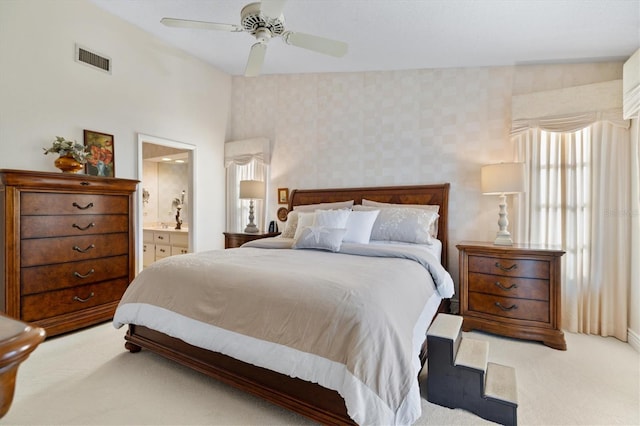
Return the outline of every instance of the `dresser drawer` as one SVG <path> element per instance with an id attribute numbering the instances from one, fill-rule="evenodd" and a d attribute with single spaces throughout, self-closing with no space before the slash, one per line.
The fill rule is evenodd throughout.
<path id="1" fill-rule="evenodd" d="M 503 276 L 532 278 L 549 279 L 550 275 L 550 271 L 549 262 L 542 260 L 523 259 L 485 256 L 468 255 L 468 271 L 494 275 L 499 275 Z"/>
<path id="2" fill-rule="evenodd" d="M 128 233 L 118 233 L 116 234 L 94 235 L 54 238 L 30 239 L 21 241 L 21 266 L 24 267 L 76 261 L 127 254 L 129 249 Z"/>
<path id="3" fill-rule="evenodd" d="M 22 192 L 21 197 L 21 215 L 54 215 L 77 214 L 129 214 L 129 197 L 121 195 L 104 195 L 84 194 L 50 193 Z"/>
<path id="4" fill-rule="evenodd" d="M 107 303 L 118 301 L 121 297 L 128 286 L 129 280 L 126 278 L 119 279 L 95 284 L 84 285 L 66 289 L 24 296 L 21 299 L 21 318 L 25 321 L 36 321 L 55 316 L 78 311 Z"/>
<path id="5" fill-rule="evenodd" d="M 549 303 L 541 301 L 524 299 L 511 298 L 485 294 L 473 292 L 469 292 L 468 299 L 468 310 L 492 315 L 507 318 L 550 323 Z"/>
<path id="6" fill-rule="evenodd" d="M 127 232 L 129 225 L 128 216 L 124 215 L 61 215 L 57 216 L 21 216 L 21 238 L 25 239 L 34 238 L 66 236 L 110 233 Z"/>
<path id="7" fill-rule="evenodd" d="M 532 279 L 516 277 L 509 277 L 469 272 L 468 277 L 468 283 L 469 291 L 491 294 L 506 297 L 532 299 L 547 301 L 549 300 L 549 280 Z"/>
<path id="8" fill-rule="evenodd" d="M 65 288 L 123 277 L 128 277 L 128 255 L 118 256 L 52 265 L 21 268 L 21 286 L 22 294 L 26 295 Z"/>

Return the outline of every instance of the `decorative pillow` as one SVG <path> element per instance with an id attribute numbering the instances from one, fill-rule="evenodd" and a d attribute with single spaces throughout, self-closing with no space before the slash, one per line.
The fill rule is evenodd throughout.
<path id="1" fill-rule="evenodd" d="M 423 244 L 431 244 L 431 237 L 429 229 L 438 216 L 435 212 L 429 210 L 403 207 L 390 207 L 381 209 L 375 222 L 371 234 L 370 240 L 396 241 Z M 354 210 L 364 211 L 372 209 L 375 207 L 359 206 L 354 206 Z"/>
<path id="2" fill-rule="evenodd" d="M 298 239 L 302 232 L 305 227 L 309 227 L 314 225 L 315 217 L 315 210 L 310 212 L 298 212 L 298 218 L 297 225 L 294 236 L 294 239 Z"/>
<path id="3" fill-rule="evenodd" d="M 285 229 L 281 234 L 279 238 L 294 238 L 298 223 L 298 211 L 292 211 L 288 213 L 287 218 Z"/>
<path id="4" fill-rule="evenodd" d="M 348 208 L 346 209 L 351 209 L 354 203 L 354 200 L 349 200 L 349 201 L 329 203 L 312 204 L 306 205 L 302 205 L 294 206 L 293 209 L 295 211 L 306 211 L 304 212 L 314 211 L 319 209 L 322 210 L 343 209 Z"/>
<path id="5" fill-rule="evenodd" d="M 373 227 L 380 210 L 376 209 L 377 210 L 357 211 L 352 211 L 349 216 L 346 225 L 347 230 L 342 242 L 347 242 L 365 244 L 369 243 L 372 230 Z"/>
<path id="6" fill-rule="evenodd" d="M 318 226 L 332 228 L 338 228 L 342 229 L 346 228 L 348 219 L 350 215 L 351 211 L 350 209 L 340 209 L 338 210 L 315 210 L 315 217 L 313 226 Z"/>
<path id="7" fill-rule="evenodd" d="M 438 205 L 407 204 L 400 204 L 386 203 L 363 199 L 361 204 L 364 206 L 371 206 L 381 208 L 397 207 L 400 208 L 405 207 L 422 209 L 439 213 L 440 206 Z M 438 222 L 436 219 L 430 229 L 430 234 L 433 238 L 437 238 L 438 230 Z"/>
<path id="8" fill-rule="evenodd" d="M 303 227 L 300 235 L 296 238 L 292 246 L 293 249 L 315 249 L 326 250 L 334 252 L 339 252 L 343 238 L 346 232 L 346 229 L 310 226 L 312 227 Z"/>

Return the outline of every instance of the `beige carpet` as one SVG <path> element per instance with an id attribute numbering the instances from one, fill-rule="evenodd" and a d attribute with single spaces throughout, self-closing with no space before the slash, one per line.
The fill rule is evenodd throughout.
<path id="1" fill-rule="evenodd" d="M 62 424 L 88 425 L 107 424 L 181 425 L 185 424 L 216 425 L 311 424 L 308 420 L 233 389 L 146 351 L 136 354 L 125 352 L 123 345 L 124 328 L 117 331 L 108 323 L 79 332 L 47 340 L 20 367 L 15 398 L 10 411 L 0 423 L 49 425 Z M 473 332 L 464 335 L 490 341 L 490 360 L 516 367 L 519 399 L 518 418 L 520 425 L 582 425 L 640 424 L 640 355 L 630 346 L 615 339 L 573 334 L 566 334 L 568 352 L 558 351 L 536 344 Z M 467 412 L 440 407 L 423 400 L 423 414 L 417 425 L 465 425 L 489 423 Z"/>

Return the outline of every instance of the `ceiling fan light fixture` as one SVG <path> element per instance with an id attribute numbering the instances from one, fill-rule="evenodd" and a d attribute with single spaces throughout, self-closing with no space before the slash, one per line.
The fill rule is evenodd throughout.
<path id="1" fill-rule="evenodd" d="M 264 43 L 268 42 L 271 39 L 272 35 L 271 31 L 270 31 L 266 28 L 261 28 L 256 31 L 254 35 L 259 42 Z"/>

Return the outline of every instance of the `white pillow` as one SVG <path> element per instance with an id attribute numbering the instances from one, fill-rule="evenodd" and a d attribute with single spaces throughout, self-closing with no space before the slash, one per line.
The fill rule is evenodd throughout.
<path id="1" fill-rule="evenodd" d="M 298 211 L 290 211 L 287 216 L 287 219 L 285 229 L 280 236 L 282 238 L 294 238 L 298 223 Z"/>
<path id="2" fill-rule="evenodd" d="M 304 205 L 298 205 L 293 207 L 293 211 L 307 211 L 305 212 L 314 211 L 319 209 L 323 210 L 340 209 L 346 208 L 350 210 L 354 203 L 354 200 L 348 200 L 350 201 L 327 203 L 314 204 Z"/>
<path id="3" fill-rule="evenodd" d="M 352 211 L 349 216 L 346 225 L 347 231 L 342 241 L 346 242 L 365 244 L 369 243 L 372 230 L 373 227 L 380 210 L 372 210 L 368 211 Z"/>
<path id="4" fill-rule="evenodd" d="M 313 226 L 315 219 L 315 210 L 310 212 L 298 212 L 298 218 L 297 225 L 294 236 L 294 239 L 298 239 L 300 236 L 304 228 L 307 227 Z"/>
<path id="5" fill-rule="evenodd" d="M 299 235 L 295 240 L 292 246 L 293 249 L 315 249 L 326 250 L 334 252 L 339 252 L 342 241 L 347 229 L 330 228 L 326 227 L 304 227 Z"/>
<path id="6" fill-rule="evenodd" d="M 386 203 L 363 199 L 361 204 L 364 206 L 369 206 L 381 208 L 397 207 L 400 208 L 405 207 L 422 209 L 439 213 L 440 206 L 438 205 L 407 204 L 400 204 Z M 436 219 L 430 229 L 430 234 L 433 238 L 437 238 L 438 232 L 438 222 Z"/>
<path id="7" fill-rule="evenodd" d="M 315 217 L 313 226 L 319 226 L 331 228 L 338 228 L 342 229 L 346 228 L 347 222 L 350 215 L 351 211 L 350 209 L 341 209 L 339 210 L 315 210 Z"/>
<path id="8" fill-rule="evenodd" d="M 429 210 L 403 207 L 390 207 L 381 209 L 375 222 L 371 234 L 370 240 L 395 241 L 423 244 L 431 244 L 431 237 L 429 229 L 438 216 L 435 212 Z M 361 206 L 354 206 L 354 210 L 364 211 L 373 209 L 373 207 Z"/>

